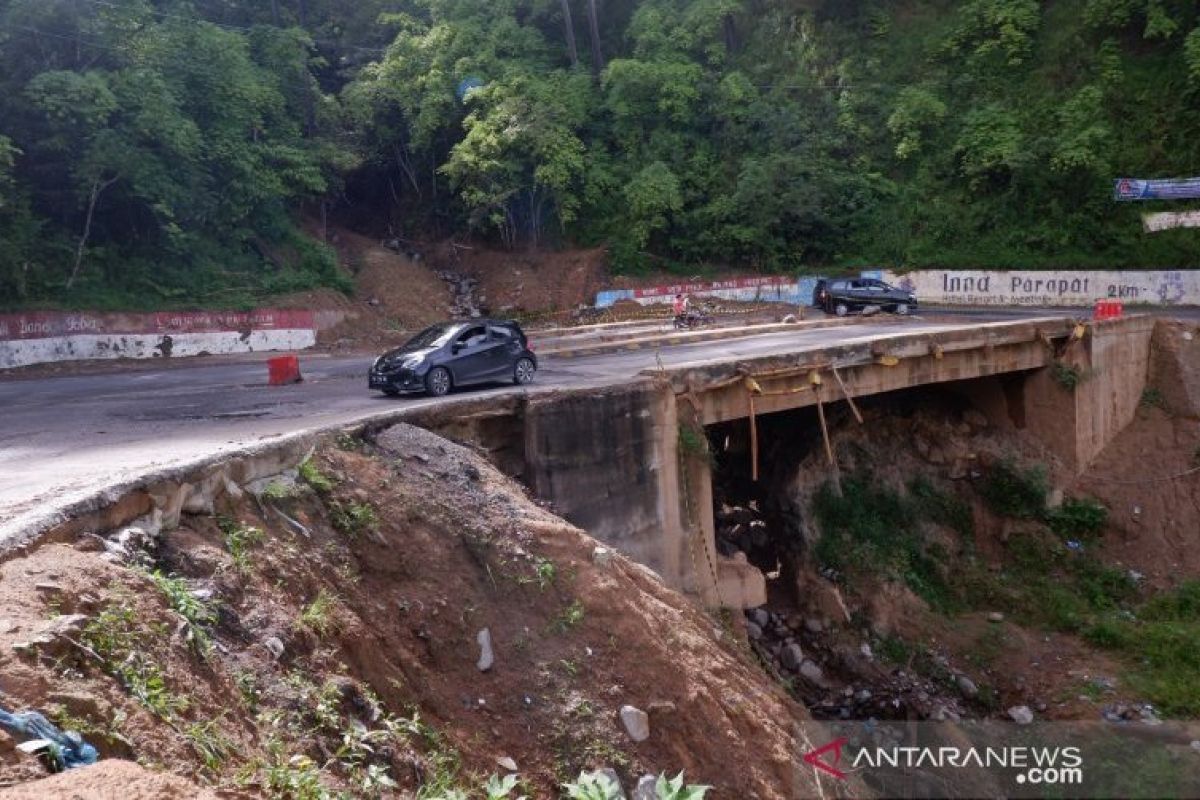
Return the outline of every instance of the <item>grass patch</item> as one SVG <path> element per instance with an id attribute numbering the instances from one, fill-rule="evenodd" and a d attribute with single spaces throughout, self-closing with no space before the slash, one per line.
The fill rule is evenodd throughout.
<path id="1" fill-rule="evenodd" d="M 1055 362 L 1051 368 L 1051 376 L 1060 386 L 1069 391 L 1073 391 L 1079 386 L 1091 378 L 1091 373 L 1087 370 L 1060 362 Z"/>
<path id="2" fill-rule="evenodd" d="M 82 634 L 83 643 L 99 656 L 105 672 L 113 677 L 140 703 L 159 718 L 170 721 L 188 709 L 187 699 L 171 691 L 160 666 L 151 658 L 149 645 L 154 638 L 164 638 L 169 635 L 165 626 L 153 631 L 139 624 L 133 606 L 127 602 L 107 607 L 89 622 Z"/>
<path id="3" fill-rule="evenodd" d="M 323 473 L 310 457 L 301 462 L 298 468 L 299 477 L 320 495 L 328 495 L 335 489 L 335 483 L 331 478 Z"/>
<path id="4" fill-rule="evenodd" d="M 1200 715 L 1200 580 L 1193 580 L 1147 601 L 1131 615 L 1114 614 L 1100 620 L 1084 633 L 1087 640 L 1097 646 L 1123 653 L 1135 665 L 1128 677 L 1129 684 L 1166 714 L 1190 718 Z"/>
<path id="5" fill-rule="evenodd" d="M 566 633 L 578 626 L 584 620 L 585 614 L 585 609 L 581 601 L 577 599 L 559 613 L 550 624 L 551 629 L 556 632 L 561 634 Z"/>
<path id="6" fill-rule="evenodd" d="M 1094 499 L 1089 498 L 1073 499 L 1066 499 L 1060 507 L 1047 510 L 1044 515 L 1045 522 L 1055 533 L 1064 538 L 1077 539 L 1087 539 L 1095 537 L 1104 528 L 1108 518 L 1107 508 Z"/>
<path id="7" fill-rule="evenodd" d="M 981 489 L 983 497 L 993 511 L 1004 516 L 1027 519 L 1040 517 L 1044 513 L 1048 486 L 1046 472 L 1043 466 L 1022 467 L 1011 461 L 1004 461 L 992 467 Z"/>
<path id="8" fill-rule="evenodd" d="M 211 648 L 211 638 L 208 630 L 215 623 L 217 618 L 215 610 L 211 605 L 195 596 L 187 583 L 181 578 L 165 575 L 157 570 L 143 573 L 161 592 L 172 609 L 187 622 L 186 639 L 200 655 L 207 656 Z"/>
<path id="9" fill-rule="evenodd" d="M 263 531 L 255 526 L 245 525 L 228 518 L 223 518 L 218 521 L 218 525 L 222 533 L 226 547 L 232 558 L 236 569 L 244 573 L 250 571 L 250 551 L 262 543 L 265 537 Z"/>
<path id="10" fill-rule="evenodd" d="M 1153 407 L 1165 410 L 1166 406 L 1166 400 L 1162 391 L 1155 387 L 1148 387 L 1143 392 L 1141 398 L 1141 405 L 1149 407 Z"/>
<path id="11" fill-rule="evenodd" d="M 331 522 L 336 530 L 352 538 L 356 538 L 365 533 L 375 530 L 379 522 L 378 517 L 373 507 L 367 503 L 353 502 L 343 504 L 334 500 L 330 505 Z"/>
<path id="12" fill-rule="evenodd" d="M 955 518 L 956 523 L 968 528 L 952 499 L 927 485 L 921 485 L 917 497 L 905 497 L 885 486 L 875 485 L 869 475 L 857 475 L 843 481 L 843 492 L 840 497 L 828 483 L 817 492 L 813 508 L 822 532 L 815 549 L 818 562 L 841 573 L 869 570 L 902 581 L 934 608 L 948 612 L 958 606 L 944 576 L 942 565 L 947 555 L 936 546 L 926 543 L 919 524 L 932 514 L 940 519 Z"/>
<path id="13" fill-rule="evenodd" d="M 300 623 L 318 636 L 323 637 L 336 631 L 339 625 L 336 615 L 338 601 L 337 596 L 322 588 L 313 601 L 306 606 L 300 616 Z"/>

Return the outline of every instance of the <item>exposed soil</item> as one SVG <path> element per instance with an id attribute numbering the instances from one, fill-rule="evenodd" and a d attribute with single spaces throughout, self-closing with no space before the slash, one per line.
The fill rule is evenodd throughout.
<path id="1" fill-rule="evenodd" d="M 916 545 L 927 560 L 886 567 L 888 557 L 859 551 L 841 572 L 822 569 L 818 492 L 829 485 L 830 470 L 813 409 L 758 419 L 763 479 L 758 486 L 747 481 L 749 452 L 744 423 L 710 431 L 719 469 L 715 495 L 719 547 L 727 556 L 740 551 L 768 574 L 769 607 L 747 613 L 753 646 L 769 666 L 818 718 L 942 719 L 1005 716 L 1013 706 L 1027 706 L 1045 720 L 1091 720 L 1156 714 L 1126 678 L 1134 664 L 1116 653 L 1096 647 L 1080 636 L 1080 600 L 1043 597 L 1057 581 L 1065 586 L 1085 574 L 1121 592 L 1117 608 L 1128 608 L 1200 574 L 1200 396 L 1200 368 L 1194 328 L 1166 323 L 1156 330 L 1150 384 L 1135 420 L 1077 480 L 1041 444 L 1018 429 L 1005 413 L 998 384 L 907 391 L 862 402 L 865 424 L 860 426 L 841 403 L 828 408 L 832 442 L 844 483 L 867 477 L 853 492 L 884 490 L 912 508 L 919 481 L 943 508 L 961 509 L 957 517 L 894 523 L 895 538 L 917 529 Z M 999 513 L 984 496 L 993 474 L 1013 464 L 1026 469 L 1040 464 L 1050 478 L 1048 504 L 1095 498 L 1108 512 L 1102 530 L 1082 538 L 1052 533 L 1045 522 Z M 1056 612 L 1038 606 L 1068 602 Z M 1023 580 L 1041 581 L 1031 593 Z M 872 568 L 860 560 L 879 558 Z"/>
<path id="2" fill-rule="evenodd" d="M 17 796 L 103 796 L 116 782 L 130 786 L 129 797 L 197 796 L 161 776 L 132 777 L 131 768 L 106 759 L 124 758 L 236 794 L 282 796 L 310 778 L 360 796 L 403 796 L 443 779 L 478 787 L 481 776 L 504 771 L 496 759 L 512 758 L 531 797 L 557 796 L 557 786 L 586 768 L 612 767 L 629 785 L 641 774 L 684 770 L 689 780 L 713 785 L 715 797 L 785 798 L 818 791 L 793 764 L 802 747 L 795 726 L 807 713 L 764 674 L 732 631 L 662 585 L 650 571 L 604 550 L 580 531 L 540 508 L 482 458 L 420 429 L 399 425 L 369 444 L 349 441 L 320 450 L 293 489 L 286 478 L 235 501 L 225 494 L 218 515 L 184 515 L 181 526 L 156 538 L 130 534 L 110 540 L 86 534 L 73 544 L 48 544 L 0 566 L 0 669 L 5 707 L 38 708 L 101 748 L 103 765 L 24 785 Z M 617 711 L 627 703 L 649 713 L 650 737 L 636 744 L 622 727 Z M 35 770 L 28 756 L 0 752 L 0 784 L 27 780 Z M 489 629 L 496 663 L 481 672 L 478 633 Z M 397 782 L 396 790 L 362 788 L 374 774 Z M 183 583 L 152 581 L 147 570 L 180 577 Z"/>

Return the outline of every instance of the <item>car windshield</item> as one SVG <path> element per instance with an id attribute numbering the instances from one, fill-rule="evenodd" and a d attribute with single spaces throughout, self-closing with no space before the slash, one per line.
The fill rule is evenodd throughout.
<path id="1" fill-rule="evenodd" d="M 408 341 L 405 346 L 406 349 L 422 349 L 441 346 L 447 343 L 459 330 L 461 326 L 455 325 L 435 325 L 424 330 Z"/>

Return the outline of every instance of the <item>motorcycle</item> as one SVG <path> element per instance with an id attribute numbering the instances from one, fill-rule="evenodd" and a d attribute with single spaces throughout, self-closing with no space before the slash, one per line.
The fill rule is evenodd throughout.
<path id="1" fill-rule="evenodd" d="M 693 309 L 689 309 L 681 315 L 676 315 L 673 319 L 673 325 L 676 330 L 690 330 L 712 324 L 715 321 L 710 307 L 706 305 Z"/>

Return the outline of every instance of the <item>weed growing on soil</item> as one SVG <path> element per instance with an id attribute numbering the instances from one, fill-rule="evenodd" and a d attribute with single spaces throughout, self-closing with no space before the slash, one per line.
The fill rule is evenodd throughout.
<path id="1" fill-rule="evenodd" d="M 1102 530 L 1107 521 L 1108 511 L 1102 504 L 1090 498 L 1067 499 L 1060 507 L 1047 510 L 1044 517 L 1047 524 L 1057 535 L 1070 539 L 1082 539 L 1093 537 Z"/>
<path id="2" fill-rule="evenodd" d="M 104 671 L 116 679 L 136 700 L 161 719 L 170 721 L 188 708 L 187 700 L 171 692 L 160 667 L 149 656 L 148 645 L 152 635 L 163 636 L 166 630 L 152 632 L 138 625 L 135 609 L 128 602 L 121 602 L 103 609 L 85 628 L 82 635 L 83 642 L 101 659 Z"/>
<path id="3" fill-rule="evenodd" d="M 273 481 L 266 486 L 261 495 L 264 500 L 276 502 L 288 499 L 295 496 L 296 492 L 295 487 L 287 485 L 281 481 Z"/>
<path id="4" fill-rule="evenodd" d="M 1113 613 L 1102 619 L 1085 631 L 1085 638 L 1095 645 L 1126 654 L 1136 663 L 1129 677 L 1130 685 L 1166 713 L 1190 718 L 1200 714 L 1200 581 L 1192 580 L 1173 590 L 1150 599 L 1132 615 Z"/>
<path id="5" fill-rule="evenodd" d="M 218 526 L 222 533 L 226 547 L 230 554 L 236 569 L 241 572 L 248 572 L 250 567 L 249 551 L 263 542 L 264 538 L 263 530 L 254 526 L 245 525 L 226 517 L 218 519 Z"/>
<path id="6" fill-rule="evenodd" d="M 692 426 L 681 423 L 678 427 L 678 440 L 680 452 L 686 457 L 699 459 L 713 463 L 714 458 L 703 430 L 698 430 Z"/>
<path id="7" fill-rule="evenodd" d="M 236 746 L 225 734 L 220 724 L 225 716 L 221 715 L 213 719 L 191 723 L 181 731 L 191 747 L 201 759 L 204 768 L 214 777 L 219 774 L 225 762 L 236 750 Z"/>
<path id="8" fill-rule="evenodd" d="M 1055 362 L 1052 367 L 1051 374 L 1054 380 L 1067 391 L 1074 391 L 1077 387 L 1091 378 L 1090 371 L 1060 362 Z"/>
<path id="9" fill-rule="evenodd" d="M 331 521 L 335 529 L 351 538 L 355 538 L 362 534 L 375 529 L 378 524 L 378 517 L 373 507 L 366 503 L 354 502 L 343 504 L 334 500 L 330 506 Z"/>
<path id="10" fill-rule="evenodd" d="M 516 580 L 519 584 L 524 585 L 535 583 L 538 585 L 539 590 L 543 592 L 555 583 L 557 576 L 557 570 L 555 565 L 552 561 L 542 558 L 538 558 L 535 563 L 534 572 L 534 576 L 518 576 Z"/>
<path id="11" fill-rule="evenodd" d="M 193 594 L 187 583 L 181 578 L 163 575 L 160 571 L 155 570 L 141 573 L 157 587 L 167 600 L 170 607 L 187 622 L 187 640 L 201 656 L 207 656 L 211 648 L 211 641 L 208 629 L 216 620 L 216 613 L 210 605 Z"/>
<path id="12" fill-rule="evenodd" d="M 305 607 L 300 617 L 300 623 L 321 638 L 338 629 L 338 622 L 336 618 L 337 596 L 322 588 L 312 602 Z"/>
<path id="13" fill-rule="evenodd" d="M 1165 397 L 1160 389 L 1153 387 L 1148 387 L 1143 392 L 1141 398 L 1141 404 L 1144 406 L 1165 409 L 1166 405 Z"/>
<path id="14" fill-rule="evenodd" d="M 575 781 L 564 785 L 565 796 L 570 800 L 616 800 L 623 796 L 620 786 L 607 775 L 601 772 L 597 771 L 588 773 L 581 773 Z"/>
<path id="15" fill-rule="evenodd" d="M 583 621 L 585 614 L 585 610 L 582 602 L 576 599 L 557 616 L 550 624 L 551 629 L 560 634 L 564 634 L 576 627 Z"/>
<path id="16" fill-rule="evenodd" d="M 1046 470 L 1040 465 L 1024 468 L 1011 461 L 1004 461 L 994 466 L 990 471 L 982 487 L 982 495 L 994 512 L 1006 516 L 1025 519 L 1040 517 L 1044 511 L 1048 489 Z"/>
<path id="17" fill-rule="evenodd" d="M 816 546 L 816 556 L 821 565 L 841 573 L 864 568 L 884 573 L 901 580 L 933 607 L 949 612 L 956 604 L 939 564 L 945 556 L 937 548 L 926 545 L 918 525 L 923 517 L 922 506 L 932 505 L 932 489 L 916 500 L 902 496 L 885 486 L 875 485 L 869 475 L 857 475 L 843 482 L 843 493 L 839 496 L 828 483 L 819 490 L 814 500 L 814 509 L 822 534 Z M 939 504 L 945 511 L 946 501 Z"/>
<path id="18" fill-rule="evenodd" d="M 335 488 L 334 481 L 323 473 L 310 457 L 301 462 L 298 468 L 299 477 L 320 495 L 329 495 Z"/>
<path id="19" fill-rule="evenodd" d="M 970 540 L 974 533 L 974 520 L 970 505 L 965 501 L 951 493 L 938 488 L 922 476 L 918 476 L 909 485 L 909 492 L 915 502 L 918 513 L 927 519 L 950 528 Z"/>

